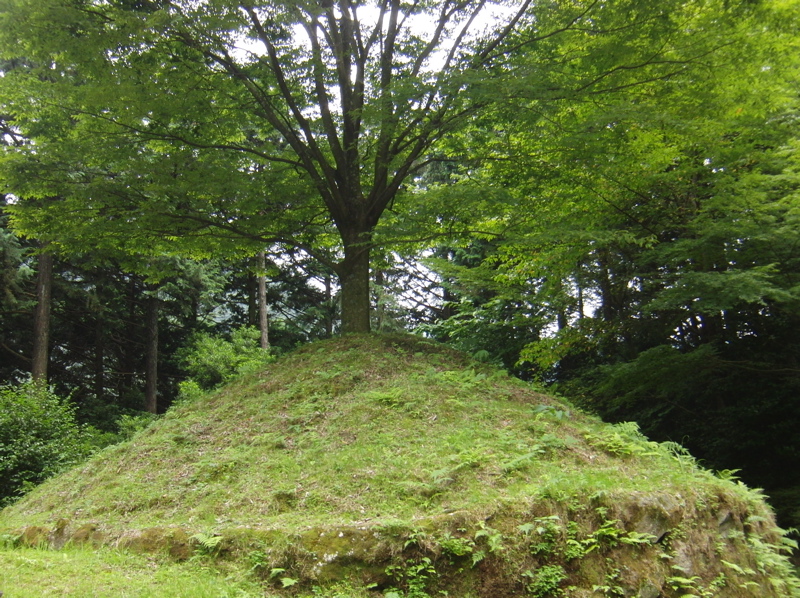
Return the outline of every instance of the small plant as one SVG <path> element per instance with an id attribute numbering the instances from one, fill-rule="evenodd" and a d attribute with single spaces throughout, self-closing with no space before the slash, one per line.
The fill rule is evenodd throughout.
<path id="1" fill-rule="evenodd" d="M 140 431 L 146 428 L 158 418 L 155 414 L 147 413 L 138 413 L 135 415 L 124 414 L 116 422 L 121 440 L 127 440 Z"/>
<path id="2" fill-rule="evenodd" d="M 567 579 L 567 575 L 563 567 L 556 565 L 546 565 L 532 572 L 526 570 L 522 575 L 530 579 L 526 586 L 526 591 L 536 598 L 545 598 L 563 596 L 563 591 L 560 587 L 562 582 Z"/>
<path id="3" fill-rule="evenodd" d="M 482 550 L 477 550 L 473 552 L 472 557 L 471 565 L 474 567 L 483 560 L 484 560 L 486 556 L 486 552 Z"/>
<path id="4" fill-rule="evenodd" d="M 724 572 L 720 572 L 716 578 L 710 582 L 709 587 L 713 595 L 718 590 L 722 588 L 726 587 L 728 582 L 727 577 Z"/>
<path id="5" fill-rule="evenodd" d="M 551 405 L 538 405 L 533 408 L 533 413 L 537 418 L 546 417 L 559 421 L 563 421 L 570 418 L 570 409 L 562 408 L 564 409 L 559 409 Z"/>
<path id="6" fill-rule="evenodd" d="M 250 570 L 257 575 L 261 575 L 268 569 L 270 562 L 269 555 L 261 550 L 254 550 L 248 554 L 248 560 L 251 566 Z"/>
<path id="7" fill-rule="evenodd" d="M 720 573 L 715 579 L 711 581 L 708 587 L 705 587 L 699 583 L 701 577 L 695 576 L 687 577 L 683 569 L 677 565 L 673 565 L 673 569 L 681 573 L 681 575 L 675 574 L 666 578 L 666 582 L 669 587 L 680 595 L 680 598 L 714 598 L 719 595 L 718 591 L 727 585 L 727 579 L 724 573 Z M 753 582 L 745 582 L 741 587 L 745 587 L 750 584 L 757 589 L 760 585 Z"/>
<path id="8" fill-rule="evenodd" d="M 476 532 L 474 537 L 476 542 L 482 538 L 485 538 L 487 547 L 490 553 L 502 552 L 505 548 L 503 545 L 503 536 L 499 531 L 485 525 L 485 523 L 481 522 L 480 529 Z"/>
<path id="9" fill-rule="evenodd" d="M 417 563 L 407 563 L 403 566 L 397 565 L 393 565 L 386 568 L 386 573 L 407 587 L 405 592 L 393 587 L 384 594 L 385 598 L 430 598 L 430 594 L 425 590 L 430 580 L 438 575 L 430 558 L 424 557 Z"/>
<path id="10" fill-rule="evenodd" d="M 610 597 L 615 597 L 624 598 L 626 595 L 624 588 L 619 583 L 621 573 L 619 568 L 613 567 L 613 561 L 607 558 L 606 562 L 609 569 L 605 576 L 604 583 L 600 585 L 593 585 L 593 591 L 601 593 L 605 596 Z"/>
<path id="11" fill-rule="evenodd" d="M 407 395 L 406 391 L 401 387 L 394 387 L 384 389 L 367 391 L 363 394 L 364 398 L 393 409 L 405 410 L 409 411 L 418 406 L 419 400 Z"/>
<path id="12" fill-rule="evenodd" d="M 641 533 L 633 531 L 629 532 L 620 527 L 618 520 L 612 520 L 606 519 L 606 509 L 601 507 L 596 510 L 603 520 L 599 528 L 593 532 L 581 542 L 584 548 L 585 554 L 598 550 L 615 547 L 620 544 L 639 546 L 651 545 L 656 539 L 652 534 Z"/>
<path id="13" fill-rule="evenodd" d="M 688 469 L 691 468 L 696 467 L 697 463 L 695 458 L 691 455 L 687 449 L 678 443 L 669 441 L 661 443 L 658 445 L 662 452 L 666 453 L 668 457 L 680 464 L 682 468 Z M 736 470 L 727 470 L 731 476 Z"/>
<path id="14" fill-rule="evenodd" d="M 779 538 L 777 543 L 768 542 L 756 534 L 749 534 L 746 541 L 755 555 L 758 571 L 767 577 L 773 587 L 791 596 L 800 596 L 800 580 L 793 572 L 793 566 L 787 556 L 798 549 L 797 542 L 788 537 L 788 532 L 778 528 L 773 528 L 773 532 L 777 533 Z M 748 523 L 754 518 L 750 517 Z"/>
<path id="15" fill-rule="evenodd" d="M 686 577 L 681 575 L 674 575 L 667 577 L 666 584 L 674 591 L 681 593 L 681 596 L 697 596 L 697 582 L 701 579 L 697 576 Z"/>
<path id="16" fill-rule="evenodd" d="M 486 380 L 487 376 L 482 373 L 477 373 L 472 369 L 468 370 L 448 370 L 435 373 L 436 377 L 447 385 L 466 390 L 474 389 L 478 385 Z"/>
<path id="17" fill-rule="evenodd" d="M 282 588 L 288 588 L 293 586 L 300 582 L 298 581 L 300 580 L 286 576 L 281 575 L 287 571 L 283 568 L 273 568 L 270 572 L 269 579 L 274 580 L 280 583 Z"/>
<path id="18" fill-rule="evenodd" d="M 516 471 L 524 470 L 532 465 L 536 460 L 538 458 L 546 454 L 546 448 L 539 444 L 534 444 L 526 454 L 514 458 L 502 464 L 502 471 L 507 474 Z"/>
<path id="19" fill-rule="evenodd" d="M 730 481 L 736 481 L 740 479 L 737 474 L 742 470 L 739 469 L 724 469 L 713 472 L 720 479 Z"/>
<path id="20" fill-rule="evenodd" d="M 570 561 L 584 557 L 587 553 L 587 547 L 578 539 L 579 533 L 579 527 L 577 522 L 571 521 L 567 523 L 566 530 L 566 539 L 563 551 L 563 556 L 566 561 Z"/>
<path id="21" fill-rule="evenodd" d="M 444 553 L 458 557 L 473 553 L 475 544 L 473 540 L 466 538 L 462 538 L 451 536 L 448 532 L 438 540 L 438 543 Z"/>
<path id="22" fill-rule="evenodd" d="M 530 548 L 532 554 L 539 556 L 548 556 L 554 553 L 561 535 L 562 529 L 560 518 L 556 515 L 536 518 L 533 523 L 524 524 L 518 527 L 519 530 L 532 537 Z"/>
<path id="23" fill-rule="evenodd" d="M 629 456 L 642 451 L 640 447 L 618 432 L 614 431 L 605 431 L 595 434 L 588 433 L 583 436 L 592 446 L 615 456 Z"/>
<path id="24" fill-rule="evenodd" d="M 201 555 L 206 556 L 216 556 L 221 547 L 221 545 L 223 538 L 221 535 L 208 534 L 200 532 L 190 537 L 190 540 L 194 541 Z"/>
<path id="25" fill-rule="evenodd" d="M 422 530 L 417 529 L 413 529 L 409 534 L 404 544 L 404 549 L 410 546 L 415 546 L 422 547 L 428 540 L 428 534 Z"/>

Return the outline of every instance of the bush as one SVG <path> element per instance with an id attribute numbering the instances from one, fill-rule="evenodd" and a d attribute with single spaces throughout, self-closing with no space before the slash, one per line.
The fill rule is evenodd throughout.
<path id="1" fill-rule="evenodd" d="M 157 415 L 149 413 L 138 413 L 134 415 L 124 414 L 117 421 L 117 425 L 119 432 L 117 436 L 117 441 L 123 441 L 131 439 L 135 434 L 144 429 L 158 419 Z"/>
<path id="2" fill-rule="evenodd" d="M 93 450 L 90 434 L 75 421 L 75 407 L 42 386 L 28 382 L 17 386 L 0 386 L 0 505 L 8 504 L 38 483 L 87 457 Z"/>
<path id="3" fill-rule="evenodd" d="M 194 337 L 189 347 L 182 351 L 181 360 L 187 372 L 202 390 L 208 390 L 218 386 L 245 372 L 257 369 L 274 360 L 268 351 L 261 349 L 259 345 L 259 331 L 251 327 L 244 327 L 233 331 L 230 340 L 210 334 L 199 334 Z M 182 389 L 182 394 L 192 394 Z"/>

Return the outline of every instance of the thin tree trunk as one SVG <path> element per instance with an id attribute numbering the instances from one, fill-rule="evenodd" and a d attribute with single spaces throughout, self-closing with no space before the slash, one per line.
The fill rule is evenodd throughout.
<path id="1" fill-rule="evenodd" d="M 384 297 L 384 286 L 385 282 L 384 273 L 381 269 L 375 272 L 375 283 L 377 288 L 376 319 L 377 332 L 382 332 L 384 328 L 386 316 L 386 313 Z"/>
<path id="2" fill-rule="evenodd" d="M 159 301 L 153 289 L 153 294 L 147 297 L 147 323 L 146 358 L 145 387 L 145 410 L 153 414 L 157 413 L 157 386 L 158 364 L 158 329 Z"/>
<path id="3" fill-rule="evenodd" d="M 269 349 L 269 331 L 268 314 L 266 298 L 266 259 L 265 252 L 261 251 L 257 256 L 258 262 L 257 284 L 258 288 L 258 308 L 260 339 L 260 345 L 262 349 Z"/>
<path id="4" fill-rule="evenodd" d="M 613 292 L 613 283 L 611 277 L 612 275 L 604 258 L 602 255 L 598 257 L 598 262 L 600 267 L 600 271 L 598 275 L 598 282 L 600 294 L 601 308 L 602 319 L 607 322 L 613 321 L 615 315 Z"/>
<path id="5" fill-rule="evenodd" d="M 335 313 L 332 303 L 332 280 L 330 275 L 326 275 L 324 280 L 325 288 L 325 303 L 326 307 L 325 326 L 326 338 L 332 338 Z"/>
<path id="6" fill-rule="evenodd" d="M 583 284 L 581 269 L 581 265 L 579 262 L 576 272 L 575 276 L 577 292 L 577 299 L 578 319 L 583 321 L 584 317 L 584 312 L 585 306 Z"/>
<path id="7" fill-rule="evenodd" d="M 45 251 L 39 255 L 36 291 L 37 303 L 34 314 L 34 341 L 31 374 L 34 381 L 39 384 L 47 384 L 48 373 L 50 330 L 50 319 L 52 298 L 53 262 L 53 254 Z"/>
<path id="8" fill-rule="evenodd" d="M 568 315 L 565 309 L 559 308 L 557 315 L 557 327 L 559 331 L 566 329 L 569 325 Z"/>
<path id="9" fill-rule="evenodd" d="M 104 336 L 104 320 L 102 316 L 102 312 L 99 308 L 95 325 L 95 350 L 94 377 L 95 395 L 98 403 L 102 401 L 104 393 L 105 382 L 104 377 L 104 347 L 105 343 Z"/>
<path id="10" fill-rule="evenodd" d="M 121 345 L 122 354 L 120 359 L 121 367 L 121 374 L 118 378 L 117 384 L 120 394 L 124 395 L 129 393 L 134 386 L 135 374 L 139 365 L 135 357 L 135 353 L 139 353 L 139 347 L 129 342 Z M 138 310 L 141 291 L 136 275 L 130 275 L 128 282 L 127 297 L 127 321 L 125 325 L 125 331 L 129 339 L 139 339 L 140 317 L 137 312 Z"/>
<path id="11" fill-rule="evenodd" d="M 247 276 L 248 323 L 249 326 L 256 326 L 258 323 L 258 277 L 250 271 Z"/>

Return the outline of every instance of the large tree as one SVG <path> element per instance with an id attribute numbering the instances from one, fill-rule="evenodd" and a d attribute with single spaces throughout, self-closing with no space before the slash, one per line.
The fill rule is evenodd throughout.
<path id="1" fill-rule="evenodd" d="M 0 51 L 13 64 L 2 81 L 6 108 L 16 127 L 34 140 L 5 164 L 11 192 L 37 201 L 18 202 L 16 226 L 61 245 L 133 246 L 133 252 L 238 250 L 252 254 L 273 242 L 303 248 L 333 268 L 342 287 L 342 331 L 369 330 L 369 254 L 376 244 L 397 240 L 391 231 L 375 236 L 386 209 L 402 210 L 403 189 L 432 157 L 431 149 L 447 135 L 474 122 L 497 100 L 526 109 L 614 94 L 646 81 L 665 80 L 696 66 L 730 39 L 728 26 L 742 9 L 725 2 L 571 0 L 567 2 L 452 0 L 430 2 L 327 0 L 273 2 L 220 0 L 2 0 Z"/>
<path id="2" fill-rule="evenodd" d="M 767 488 L 785 525 L 800 522 L 800 477 L 793 466 L 800 448 L 798 390 L 800 386 L 800 319 L 799 154 L 797 134 L 797 5 L 774 4 L 786 10 L 751 23 L 751 32 L 715 55 L 703 77 L 697 72 L 672 78 L 670 87 L 641 85 L 621 101 L 609 99 L 549 112 L 546 119 L 522 112 L 507 120 L 501 134 L 487 135 L 494 158 L 473 180 L 517 191 L 533 217 L 491 244 L 476 264 L 451 258 L 439 269 L 454 295 L 455 316 L 433 328 L 473 351 L 484 348 L 494 356 L 508 358 L 558 384 L 560 392 L 609 420 L 636 420 L 653 440 L 680 440 L 710 468 L 741 469 L 745 482 Z M 502 325 L 509 320 L 520 333 L 526 327 L 541 334 L 522 351 Z"/>

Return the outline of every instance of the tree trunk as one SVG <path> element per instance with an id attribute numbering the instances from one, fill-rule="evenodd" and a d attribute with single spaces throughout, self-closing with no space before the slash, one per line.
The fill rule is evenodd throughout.
<path id="1" fill-rule="evenodd" d="M 557 315 L 557 329 L 560 331 L 565 329 L 569 327 L 569 318 L 565 308 L 559 308 Z"/>
<path id="2" fill-rule="evenodd" d="M 333 330 L 335 315 L 335 310 L 332 301 L 333 296 L 332 291 L 332 280 L 330 275 L 326 275 L 324 280 L 325 288 L 325 328 L 326 338 L 329 338 L 333 336 Z"/>
<path id="3" fill-rule="evenodd" d="M 158 363 L 158 329 L 159 301 L 153 289 L 153 294 L 147 297 L 147 318 L 146 361 L 145 384 L 145 410 L 153 414 L 157 413 L 157 385 Z"/>
<path id="4" fill-rule="evenodd" d="M 268 333 L 269 329 L 266 296 L 266 259 L 265 252 L 262 251 L 257 255 L 258 263 L 257 283 L 258 289 L 258 309 L 260 337 L 260 345 L 262 349 L 269 349 L 269 338 Z"/>
<path id="5" fill-rule="evenodd" d="M 120 358 L 121 372 L 116 383 L 120 395 L 127 395 L 134 386 L 135 374 L 139 365 L 135 355 L 140 354 L 139 345 L 132 342 L 121 343 L 121 348 L 122 353 Z M 140 338 L 140 328 L 141 316 L 137 313 L 140 306 L 140 287 L 136 276 L 131 274 L 128 280 L 127 298 L 127 320 L 125 324 L 125 332 L 129 340 L 136 339 L 137 343 Z"/>
<path id="6" fill-rule="evenodd" d="M 582 269 L 582 264 L 579 260 L 575 273 L 575 281 L 577 292 L 577 302 L 578 318 L 579 322 L 585 318 L 584 312 L 585 307 Z"/>
<path id="7" fill-rule="evenodd" d="M 385 281 L 384 272 L 380 269 L 375 272 L 375 282 L 377 290 L 376 317 L 376 323 L 377 331 L 381 332 L 384 330 L 386 318 L 386 310 L 384 298 L 384 287 Z"/>
<path id="8" fill-rule="evenodd" d="M 52 272 L 54 259 L 52 253 L 44 252 L 39 255 L 36 291 L 37 303 L 34 315 L 34 341 L 31 374 L 34 382 L 46 385 L 48 372 L 50 321 L 52 286 L 53 276 Z"/>
<path id="9" fill-rule="evenodd" d="M 366 333 L 370 331 L 370 248 L 363 243 L 354 246 L 345 242 L 345 257 L 338 270 L 341 287 L 342 333 Z"/>
<path id="10" fill-rule="evenodd" d="M 258 294 L 258 277 L 250 271 L 247 276 L 247 280 L 248 322 L 248 326 L 256 326 L 258 323 L 258 302 L 257 298 Z"/>
<path id="11" fill-rule="evenodd" d="M 95 344 L 94 377 L 95 395 L 99 405 L 102 401 L 105 387 L 104 372 L 104 347 L 105 343 L 104 326 L 104 320 L 101 309 L 99 307 L 95 327 Z"/>
<path id="12" fill-rule="evenodd" d="M 606 261 L 603 256 L 599 256 L 598 261 L 600 268 L 598 275 L 598 282 L 600 298 L 600 306 L 602 318 L 605 322 L 610 322 L 614 320 L 616 313 L 614 308 L 615 302 L 614 297 L 612 275 L 609 269 Z"/>

